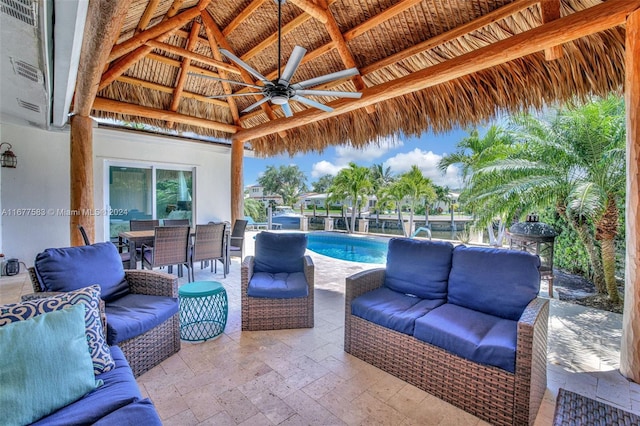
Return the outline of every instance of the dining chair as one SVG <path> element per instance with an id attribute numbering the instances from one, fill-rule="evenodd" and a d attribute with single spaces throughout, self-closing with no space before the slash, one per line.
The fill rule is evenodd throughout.
<path id="1" fill-rule="evenodd" d="M 195 237 L 190 259 L 191 279 L 195 281 L 193 263 L 199 261 L 211 261 L 211 272 L 217 273 L 217 261 L 222 262 L 224 275 L 225 279 L 227 271 L 226 266 L 227 259 L 226 252 L 226 243 L 225 239 L 226 233 L 226 223 L 211 223 L 204 225 L 196 225 Z"/>
<path id="2" fill-rule="evenodd" d="M 163 225 L 166 226 L 179 226 L 190 225 L 190 223 L 189 219 L 164 219 L 163 221 Z"/>
<path id="3" fill-rule="evenodd" d="M 119 253 L 122 263 L 124 269 L 130 269 L 131 263 L 130 252 L 122 252 L 121 249 L 122 247 L 126 247 L 126 245 L 119 245 L 114 243 L 118 249 Z M 91 245 L 91 243 L 86 232 L 86 231 L 82 225 L 78 225 L 78 229 L 82 236 L 85 245 Z"/>
<path id="4" fill-rule="evenodd" d="M 237 219 L 234 223 L 229 243 L 229 257 L 234 256 L 238 257 L 243 258 L 244 236 L 248 221 L 244 220 Z M 230 259 L 227 261 L 230 262 Z"/>
<path id="5" fill-rule="evenodd" d="M 146 219 L 142 220 L 130 220 L 130 231 L 138 231 L 153 230 L 160 225 L 159 220 L 155 219 Z"/>
<path id="6" fill-rule="evenodd" d="M 182 266 L 189 268 L 189 258 L 188 253 L 190 245 L 190 226 L 170 226 L 168 227 L 156 227 L 154 237 L 153 247 L 146 244 L 142 244 L 142 267 L 150 269 L 165 266 L 171 267 L 174 265 L 178 265 L 178 275 L 181 276 Z M 190 278 L 190 274 L 188 270 L 188 278 Z"/>

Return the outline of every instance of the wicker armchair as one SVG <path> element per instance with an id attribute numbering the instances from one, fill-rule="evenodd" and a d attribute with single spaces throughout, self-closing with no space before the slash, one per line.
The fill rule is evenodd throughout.
<path id="1" fill-rule="evenodd" d="M 256 235 L 256 256 L 247 256 L 241 264 L 241 302 L 242 330 L 266 330 L 300 328 L 310 328 L 314 326 L 314 265 L 310 257 L 303 254 L 306 248 L 306 234 L 276 234 L 265 232 Z M 269 297 L 254 297 L 250 295 L 249 285 L 257 270 L 264 274 L 263 270 L 268 268 L 264 260 L 273 260 L 276 255 L 285 261 L 293 259 L 287 255 L 294 251 L 294 262 L 299 264 L 299 271 L 303 273 L 306 280 L 308 292 L 304 297 L 280 297 L 276 295 Z M 293 239 L 299 239 L 304 242 L 302 248 L 293 243 Z M 280 271 L 285 271 L 287 265 L 273 265 Z M 273 245 L 274 242 L 283 245 Z M 286 266 L 280 269 L 278 266 Z"/>
<path id="2" fill-rule="evenodd" d="M 163 322 L 141 334 L 116 343 L 123 351 L 136 377 L 147 371 L 180 350 L 179 313 L 177 312 Z M 124 275 L 128 284 L 128 294 L 134 295 L 164 296 L 175 300 L 177 306 L 178 292 L 178 278 L 165 273 L 152 271 L 132 270 L 124 270 Z M 29 271 L 32 284 L 35 294 L 23 296 L 23 301 L 37 297 L 47 297 L 61 292 L 46 292 L 35 268 L 31 267 Z M 109 305 L 117 302 L 107 302 L 106 317 L 103 321 L 108 327 L 109 323 Z M 117 251 L 110 243 L 98 243 L 107 244 Z"/>

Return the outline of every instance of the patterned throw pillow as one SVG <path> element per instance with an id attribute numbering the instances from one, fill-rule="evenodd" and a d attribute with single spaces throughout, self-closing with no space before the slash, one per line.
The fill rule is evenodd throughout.
<path id="1" fill-rule="evenodd" d="M 96 375 L 112 370 L 116 366 L 106 341 L 100 315 L 100 285 L 93 285 L 81 289 L 45 298 L 26 301 L 16 304 L 0 305 L 0 326 L 14 322 L 28 319 L 43 313 L 59 310 L 80 303 L 85 305 L 85 314 L 86 336 L 93 363 L 94 371 Z"/>

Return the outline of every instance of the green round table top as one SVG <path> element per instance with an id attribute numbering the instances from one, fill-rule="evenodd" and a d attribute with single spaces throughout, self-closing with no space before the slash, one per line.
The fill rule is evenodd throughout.
<path id="1" fill-rule="evenodd" d="M 201 297 L 210 296 L 221 292 L 225 290 L 221 283 L 214 281 L 196 281 L 189 283 L 185 284 L 179 287 L 179 296 L 188 297 Z"/>

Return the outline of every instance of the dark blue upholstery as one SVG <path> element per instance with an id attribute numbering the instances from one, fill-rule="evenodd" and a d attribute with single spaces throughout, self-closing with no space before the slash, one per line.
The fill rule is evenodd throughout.
<path id="1" fill-rule="evenodd" d="M 306 234 L 300 233 L 283 233 L 261 232 L 256 235 L 255 247 L 254 272 L 266 272 L 270 273 L 293 272 L 302 272 L 304 267 L 304 255 L 307 245 L 307 238 Z"/>
<path id="2" fill-rule="evenodd" d="M 162 422 L 157 413 L 153 404 L 150 399 L 146 398 L 145 399 L 134 402 L 104 417 L 95 423 L 94 426 L 110 426 L 114 425 L 123 426 L 162 426 Z"/>
<path id="3" fill-rule="evenodd" d="M 125 295 L 129 292 L 129 287 L 125 277 L 122 261 L 114 244 L 108 242 L 90 245 L 65 248 L 50 248 L 37 255 L 35 261 L 35 269 L 39 280 L 43 287 L 43 291 L 55 291 L 66 292 L 97 284 L 101 285 L 101 298 L 108 302 Z"/>
<path id="4" fill-rule="evenodd" d="M 403 238 L 393 238 L 389 242 L 384 285 L 398 292 L 414 295 L 426 299 L 444 299 L 447 295 L 447 281 L 450 273 L 453 247 L 452 243 L 418 240 Z"/>
<path id="5" fill-rule="evenodd" d="M 309 293 L 308 284 L 303 272 L 298 272 L 288 273 L 284 272 L 278 273 L 257 272 L 253 274 L 247 288 L 247 295 L 251 297 L 274 298 L 288 298 L 307 297 Z"/>
<path id="6" fill-rule="evenodd" d="M 176 299 L 164 296 L 141 295 L 137 294 L 129 294 L 113 302 L 107 303 L 105 307 L 107 319 L 107 343 L 113 345 L 139 335 L 161 324 L 172 316 L 178 312 L 179 305 Z"/>
<path id="7" fill-rule="evenodd" d="M 352 314 L 377 324 L 405 334 L 412 335 L 414 331 L 414 323 L 416 319 L 421 317 L 433 309 L 445 303 L 445 299 L 423 299 L 397 292 L 385 287 L 382 287 L 366 293 L 354 299 L 351 306 Z"/>
<path id="8" fill-rule="evenodd" d="M 423 341 L 439 347 L 466 359 L 479 363 L 498 367 L 511 373 L 515 373 L 515 358 L 517 339 L 517 321 L 505 319 L 451 304 L 444 304 L 415 321 L 414 337 Z"/>
<path id="9" fill-rule="evenodd" d="M 481 312 L 512 320 L 518 320 L 526 307 L 539 293 L 540 281 L 539 267 L 540 263 L 539 257 L 522 251 L 476 247 L 457 246 L 453 252 L 452 269 L 449 277 L 448 292 L 448 302 Z"/>
<path id="10" fill-rule="evenodd" d="M 103 385 L 87 394 L 79 400 L 59 410 L 35 423 L 33 425 L 84 425 L 92 424 L 110 414 L 142 399 L 140 392 L 131 370 L 124 356 L 118 347 L 112 346 L 110 350 L 116 364 L 116 368 L 108 372 L 99 375 L 95 377 L 104 381 Z M 138 425 L 149 424 L 146 420 L 153 421 L 157 416 L 154 409 L 153 415 L 145 409 L 137 421 Z M 148 418 L 142 415 L 149 414 Z"/>

